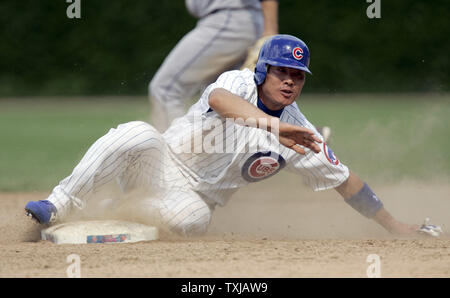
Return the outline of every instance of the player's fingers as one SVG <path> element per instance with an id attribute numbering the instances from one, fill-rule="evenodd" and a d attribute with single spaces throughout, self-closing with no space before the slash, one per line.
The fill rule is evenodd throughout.
<path id="1" fill-rule="evenodd" d="M 319 153 L 321 150 L 319 144 L 318 146 L 314 140 L 310 141 L 312 140 L 307 140 L 305 146 L 307 147 L 316 153 Z"/>
<path id="2" fill-rule="evenodd" d="M 322 142 L 322 141 L 313 131 L 308 129 L 306 132 L 306 134 L 304 134 L 304 138 L 313 142 L 323 143 Z"/>
<path id="3" fill-rule="evenodd" d="M 322 143 L 322 141 L 318 136 L 317 137 L 314 133 L 310 135 L 306 135 L 304 138 L 304 141 L 306 142 L 315 143 L 313 142 Z"/>
<path id="4" fill-rule="evenodd" d="M 315 152 L 315 153 L 319 153 L 320 151 L 320 146 L 318 146 L 315 142 L 315 138 L 305 138 L 304 141 L 304 146 L 309 148 Z"/>
<path id="5" fill-rule="evenodd" d="M 315 153 L 319 153 L 320 151 L 320 147 L 314 142 L 310 140 L 304 140 L 304 142 L 305 143 L 301 144 L 308 148 L 315 152 Z"/>
<path id="6" fill-rule="evenodd" d="M 305 127 L 296 127 L 298 134 L 299 132 L 298 136 L 303 137 L 301 138 L 309 140 L 313 142 L 322 143 L 322 141 L 315 133 L 315 132 Z"/>
<path id="7" fill-rule="evenodd" d="M 321 143 L 322 143 L 322 141 L 317 135 L 313 133 L 311 137 L 311 138 L 314 142 Z"/>
<path id="8" fill-rule="evenodd" d="M 320 146 L 313 142 L 312 142 L 309 147 L 312 150 L 316 153 L 319 153 L 321 151 Z"/>
<path id="9" fill-rule="evenodd" d="M 306 153 L 304 149 L 301 145 L 296 144 L 292 146 L 291 149 L 300 154 L 305 155 Z"/>

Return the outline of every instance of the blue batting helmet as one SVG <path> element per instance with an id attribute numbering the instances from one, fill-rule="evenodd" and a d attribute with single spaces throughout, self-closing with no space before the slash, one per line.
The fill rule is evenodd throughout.
<path id="1" fill-rule="evenodd" d="M 265 42 L 261 48 L 255 70 L 255 81 L 258 86 L 263 83 L 266 77 L 267 71 L 267 65 L 287 67 L 292 68 L 299 69 L 311 74 L 310 70 L 308 69 L 310 56 L 308 47 L 306 45 L 302 40 L 290 35 L 280 34 L 282 35 L 276 35 Z"/>

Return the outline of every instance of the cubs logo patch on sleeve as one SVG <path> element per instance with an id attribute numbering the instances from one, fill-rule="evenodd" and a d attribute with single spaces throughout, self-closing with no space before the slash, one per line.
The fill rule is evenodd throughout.
<path id="1" fill-rule="evenodd" d="M 268 151 L 266 152 L 259 152 L 254 154 L 247 159 L 243 165 L 241 174 L 246 181 L 250 182 L 254 182 L 259 181 L 265 179 L 274 175 L 282 169 L 285 165 L 285 161 L 282 156 L 276 153 Z"/>
<path id="2" fill-rule="evenodd" d="M 331 149 L 332 148 L 329 148 L 327 144 L 324 141 L 323 146 L 323 151 L 325 155 L 325 156 L 330 163 L 334 165 L 338 165 L 339 163 L 339 161 L 337 157 Z"/>

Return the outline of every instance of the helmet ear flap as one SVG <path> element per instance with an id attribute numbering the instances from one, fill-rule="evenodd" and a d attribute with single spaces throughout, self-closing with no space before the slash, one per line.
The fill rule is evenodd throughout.
<path id="1" fill-rule="evenodd" d="M 261 85 L 265 80 L 267 72 L 268 66 L 265 62 L 261 61 L 259 61 L 256 66 L 255 68 L 255 72 L 254 79 L 256 83 L 256 85 Z"/>

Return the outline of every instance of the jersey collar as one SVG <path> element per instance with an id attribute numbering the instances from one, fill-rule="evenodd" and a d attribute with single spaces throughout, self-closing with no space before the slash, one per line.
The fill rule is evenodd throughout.
<path id="1" fill-rule="evenodd" d="M 282 109 L 273 111 L 274 110 L 269 110 L 260 99 L 258 96 L 257 105 L 259 109 L 260 109 L 266 113 L 270 115 L 275 117 L 280 118 L 281 115 L 284 109 L 283 107 Z"/>

